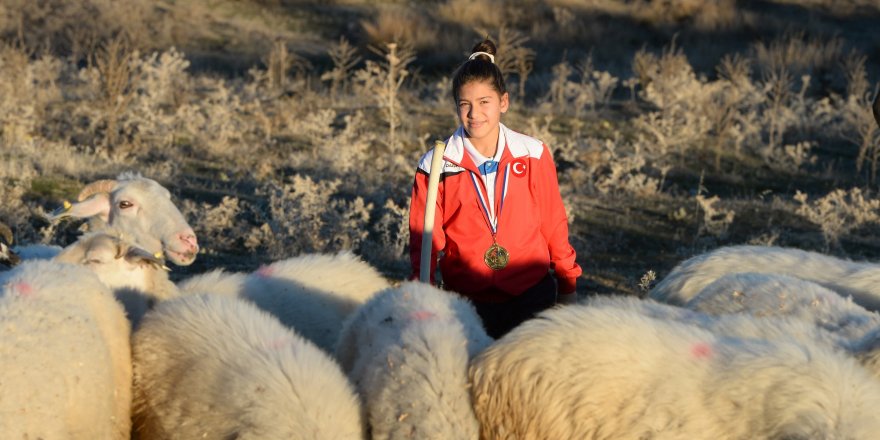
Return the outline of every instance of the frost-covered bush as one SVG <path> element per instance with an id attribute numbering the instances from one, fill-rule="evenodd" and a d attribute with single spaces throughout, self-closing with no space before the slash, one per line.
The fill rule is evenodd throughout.
<path id="1" fill-rule="evenodd" d="M 339 179 L 316 181 L 308 176 L 293 175 L 288 183 L 271 183 L 263 189 L 268 197 L 269 224 L 274 235 L 274 241 L 265 244 L 272 255 L 278 257 L 315 252 L 333 252 L 341 250 L 356 250 L 367 235 L 372 205 L 365 203 L 363 198 L 355 197 L 349 200 L 336 192 L 342 183 Z"/>
<path id="2" fill-rule="evenodd" d="M 795 212 L 820 227 L 826 244 L 826 248 L 837 248 L 840 244 L 840 239 L 862 225 L 880 223 L 880 200 L 865 195 L 860 188 L 853 188 L 848 191 L 841 189 L 834 190 L 826 195 L 808 203 L 809 196 L 798 190 L 793 199 L 800 205 Z"/>

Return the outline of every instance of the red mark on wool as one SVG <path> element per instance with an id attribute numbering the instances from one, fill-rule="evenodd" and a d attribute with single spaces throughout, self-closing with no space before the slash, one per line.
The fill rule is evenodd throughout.
<path id="1" fill-rule="evenodd" d="M 417 321 L 422 321 L 434 318 L 437 315 L 432 312 L 428 311 L 415 311 L 410 314 L 410 319 Z"/>
<path id="2" fill-rule="evenodd" d="M 31 296 L 33 292 L 31 285 L 25 282 L 19 282 L 9 285 L 10 289 L 14 292 L 20 296 L 25 297 Z"/>
<path id="3" fill-rule="evenodd" d="M 281 337 L 267 342 L 267 347 L 274 350 L 278 350 L 288 346 L 292 343 L 291 339 L 287 337 Z"/>
<path id="4" fill-rule="evenodd" d="M 706 343 L 696 343 L 691 348 L 691 354 L 693 358 L 698 359 L 706 359 L 712 356 L 712 349 L 710 345 Z"/>
<path id="5" fill-rule="evenodd" d="M 275 271 L 275 269 L 271 266 L 262 265 L 256 272 L 257 275 L 263 277 L 269 277 L 273 275 Z"/>

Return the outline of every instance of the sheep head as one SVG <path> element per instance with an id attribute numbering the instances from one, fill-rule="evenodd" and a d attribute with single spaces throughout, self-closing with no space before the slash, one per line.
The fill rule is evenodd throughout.
<path id="1" fill-rule="evenodd" d="M 124 174 L 115 180 L 101 180 L 86 186 L 79 195 L 76 203 L 65 202 L 64 206 L 51 214 L 48 218 L 53 221 L 66 217 L 79 218 L 90 218 L 90 231 L 99 231 L 111 228 L 123 234 L 126 239 L 151 254 L 162 253 L 174 264 L 185 266 L 193 263 L 199 250 L 199 246 L 194 232 L 172 201 L 170 192 L 154 180 L 131 174 Z"/>
<path id="2" fill-rule="evenodd" d="M 97 274 L 99 278 L 104 284 L 113 289 L 122 288 L 133 288 L 144 292 L 149 291 L 158 271 L 163 273 L 169 269 L 165 265 L 161 254 L 154 254 L 140 247 L 127 242 L 124 238 L 111 232 L 97 232 L 84 235 L 53 258 L 55 261 L 75 264 L 87 267 Z M 162 273 L 161 277 L 167 276 Z"/>

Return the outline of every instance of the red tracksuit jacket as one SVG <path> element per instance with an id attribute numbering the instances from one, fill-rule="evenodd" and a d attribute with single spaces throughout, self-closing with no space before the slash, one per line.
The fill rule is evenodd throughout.
<path id="1" fill-rule="evenodd" d="M 463 147 L 464 130 L 460 128 L 447 141 L 437 199 L 431 262 L 432 283 L 439 251 L 443 252 L 440 265 L 445 287 L 478 301 L 497 302 L 508 300 L 510 295 L 518 295 L 541 280 L 553 268 L 558 284 L 558 291 L 563 294 L 575 292 L 575 282 L 582 270 L 575 261 L 575 251 L 569 243 L 567 219 L 559 190 L 555 165 L 549 148 L 537 139 L 513 131 L 501 124 L 501 130 L 506 140 L 506 147 L 499 162 L 495 194 L 498 223 L 496 237 L 497 243 L 509 252 L 509 263 L 503 269 L 493 270 L 484 263 L 484 254 L 493 242 L 491 230 L 479 201 L 471 172 L 479 176 L 476 166 Z M 421 159 L 414 180 L 410 212 L 410 255 L 413 279 L 419 279 L 423 225 L 430 167 L 433 151 L 428 151 Z M 507 185 L 506 195 L 502 202 L 505 180 Z M 477 179 L 482 192 L 482 179 Z"/>

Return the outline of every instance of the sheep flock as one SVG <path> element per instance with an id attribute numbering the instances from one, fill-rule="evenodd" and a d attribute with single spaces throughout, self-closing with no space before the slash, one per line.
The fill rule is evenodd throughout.
<path id="1" fill-rule="evenodd" d="M 161 184 L 135 172 L 86 185 L 73 203 L 67 202 L 49 215 L 50 222 L 72 217 L 87 221 L 87 231 L 66 248 L 14 243 L 15 231 L 0 223 L 0 404 L 0 432 L 5 439 L 328 439 L 547 440 L 570 439 L 816 439 L 875 440 L 880 434 L 880 264 L 850 261 L 802 250 L 769 246 L 725 246 L 681 262 L 645 298 L 612 296 L 581 298 L 577 304 L 552 307 L 495 341 L 487 335 L 472 304 L 464 297 L 418 281 L 389 280 L 353 253 L 294 255 L 243 274 L 218 268 L 173 283 L 168 271 L 193 263 L 201 248 L 194 232 Z M 880 125 L 880 99 L 873 108 Z"/>

